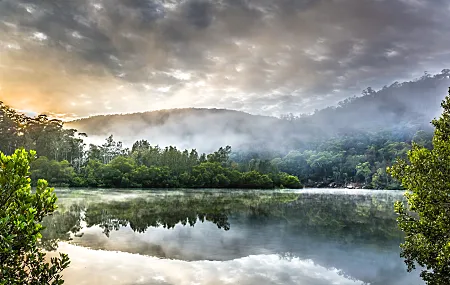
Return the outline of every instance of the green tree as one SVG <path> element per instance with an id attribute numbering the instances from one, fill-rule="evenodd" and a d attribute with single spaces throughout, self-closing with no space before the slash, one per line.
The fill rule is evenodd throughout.
<path id="1" fill-rule="evenodd" d="M 118 170 L 123 174 L 127 174 L 133 172 L 131 171 L 135 168 L 135 164 L 134 162 L 131 158 L 123 156 L 119 156 L 115 158 L 110 162 L 110 166 Z"/>
<path id="2" fill-rule="evenodd" d="M 401 255 L 405 260 L 409 271 L 415 270 L 415 263 L 422 267 L 421 277 L 430 285 L 439 285 L 450 284 L 450 157 L 450 95 L 442 102 L 443 112 L 439 119 L 432 120 L 435 130 L 433 140 L 433 146 L 431 150 L 414 143 L 412 150 L 408 152 L 407 160 L 399 159 L 395 165 L 388 169 L 392 176 L 400 180 L 403 186 L 408 190 L 405 194 L 407 204 L 396 202 L 395 209 L 398 215 L 398 225 L 405 234 L 405 241 L 401 245 Z"/>
<path id="3" fill-rule="evenodd" d="M 376 172 L 372 175 L 372 187 L 375 189 L 384 189 L 387 187 L 388 183 L 388 176 L 385 170 L 387 168 L 378 168 Z"/>
<path id="4" fill-rule="evenodd" d="M 249 171 L 251 172 L 247 172 L 243 173 L 242 178 L 242 182 L 241 187 L 244 188 L 255 188 L 268 189 L 273 188 L 273 182 L 268 175 L 259 173 L 260 172 L 254 171 Z"/>
<path id="5" fill-rule="evenodd" d="M 196 187 L 206 188 L 213 187 L 219 187 L 217 188 L 227 187 L 231 181 L 227 177 L 229 173 L 229 170 L 223 167 L 220 163 L 216 162 L 204 162 L 194 167 L 192 171 L 193 185 Z"/>
<path id="6" fill-rule="evenodd" d="M 89 160 L 84 170 L 85 180 L 85 184 L 87 184 L 87 186 L 93 187 L 97 187 L 101 185 L 102 181 L 101 173 L 101 169 L 103 165 L 99 160 L 95 159 L 90 159 L 92 160 Z"/>
<path id="7" fill-rule="evenodd" d="M 167 167 L 157 167 L 153 166 L 149 167 L 141 166 L 133 170 L 130 177 L 133 183 L 139 187 L 150 188 L 161 188 L 170 187 L 174 184 L 171 180 L 172 177 L 170 171 Z"/>
<path id="8" fill-rule="evenodd" d="M 302 188 L 303 187 L 298 178 L 298 177 L 285 173 L 281 173 L 279 174 L 280 180 L 280 184 L 284 187 L 294 189 Z"/>
<path id="9" fill-rule="evenodd" d="M 47 180 L 51 186 L 67 186 L 71 185 L 73 180 L 75 176 L 75 171 L 68 161 L 64 160 L 64 161 L 59 162 L 55 160 L 48 160 L 47 157 L 42 156 L 35 160 L 31 164 L 31 176 L 33 185 L 41 178 Z"/>
<path id="10" fill-rule="evenodd" d="M 219 150 L 211 154 L 207 155 L 207 158 L 208 162 L 219 163 L 223 165 L 221 166 L 228 166 L 229 164 L 229 158 L 231 151 L 231 146 L 226 146 L 225 148 L 221 147 L 220 146 Z"/>
<path id="11" fill-rule="evenodd" d="M 431 132 L 427 132 L 423 130 L 418 130 L 420 131 L 417 131 L 413 138 L 413 142 L 414 142 L 420 146 L 424 147 L 428 149 L 431 149 L 432 147 L 431 140 L 432 142 L 432 134 Z"/>
<path id="12" fill-rule="evenodd" d="M 56 196 L 51 188 L 48 189 L 46 180 L 39 180 L 35 193 L 32 194 L 29 175 L 29 161 L 36 156 L 34 151 L 17 150 L 13 155 L 9 156 L 0 153 L 0 268 L 0 284 L 4 285 L 9 284 L 15 285 L 32 284 L 36 285 L 47 284 L 64 284 L 60 274 L 70 263 L 67 255 L 61 253 L 59 258 L 52 258 L 50 263 L 45 262 L 45 254 L 38 247 L 38 240 L 42 237 L 41 232 L 43 228 L 41 224 L 44 217 L 54 212 L 56 208 Z"/>
<path id="13" fill-rule="evenodd" d="M 356 175 L 359 176 L 363 177 L 365 183 L 367 184 L 372 173 L 370 169 L 370 165 L 369 162 L 365 162 L 363 163 L 359 163 L 356 167 Z"/>

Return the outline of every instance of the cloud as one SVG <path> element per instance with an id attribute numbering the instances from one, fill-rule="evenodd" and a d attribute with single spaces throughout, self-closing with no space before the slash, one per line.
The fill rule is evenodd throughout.
<path id="1" fill-rule="evenodd" d="M 0 3 L 0 98 L 14 107 L 42 112 L 46 111 L 61 115 L 82 116 L 103 113 L 131 112 L 180 107 L 216 107 L 237 109 L 259 114 L 304 113 L 333 104 L 369 86 L 376 88 L 397 80 L 411 79 L 426 71 L 437 72 L 450 62 L 450 24 L 445 20 L 450 8 L 447 1 L 393 0 L 337 0 L 331 1 L 289 0 L 222 0 L 218 1 L 196 0 L 81 0 L 76 3 L 69 1 L 45 1 L 5 0 Z"/>
<path id="2" fill-rule="evenodd" d="M 85 251 L 80 257 L 74 251 L 75 268 L 85 269 L 96 265 L 98 258 L 85 258 L 89 254 L 84 248 L 98 250 L 97 255 L 101 253 L 139 258 L 143 255 L 151 259 L 158 257 L 159 262 L 170 261 L 183 265 L 187 260 L 191 264 L 208 266 L 214 272 L 220 271 L 221 267 L 228 263 L 236 268 L 241 268 L 236 280 L 231 284 L 308 284 L 321 285 L 341 281 L 337 284 L 376 284 L 419 284 L 418 273 L 413 274 L 407 273 L 397 251 L 398 245 L 386 243 L 387 250 L 380 252 L 379 248 L 364 247 L 364 255 L 361 255 L 361 247 L 355 244 L 344 246 L 336 240 L 324 240 L 306 232 L 300 236 L 288 224 L 260 219 L 256 226 L 255 220 L 245 215 L 238 215 L 230 219 L 231 227 L 228 232 L 218 228 L 214 223 L 197 221 L 194 227 L 183 226 L 179 223 L 172 229 L 157 227 L 148 228 L 144 233 L 133 232 L 129 226 L 121 228 L 117 231 L 112 231 L 109 238 L 104 235 L 101 228 L 97 226 L 82 229 L 83 237 L 74 239 L 74 244 L 81 247 L 72 248 L 76 251 Z M 283 275 L 288 280 L 271 283 L 266 278 L 282 275 L 273 271 L 258 282 L 251 277 L 256 275 L 247 269 L 260 268 L 262 264 L 253 264 L 247 268 L 246 262 L 255 258 L 269 261 L 276 271 L 281 267 L 301 261 L 302 265 L 294 271 L 285 271 Z M 327 272 L 318 272 L 307 264 L 326 269 L 337 274 L 332 280 L 327 278 Z M 219 278 L 208 282 L 209 278 L 202 278 L 199 284 L 221 284 Z M 124 268 L 111 261 L 109 268 L 115 272 Z M 286 253 L 294 257 L 292 260 L 279 258 Z M 159 274 L 146 272 L 148 278 Z M 81 258 L 87 263 L 79 264 Z M 304 265 L 309 270 L 301 270 Z M 259 229 L 255 235 L 255 227 Z M 310 278 L 315 275 L 317 280 Z M 278 235 L 273 232 L 284 233 Z M 69 249 L 63 245 L 64 250 Z"/>
<path id="3" fill-rule="evenodd" d="M 134 284 L 163 285 L 178 285 L 191 284 L 212 285 L 241 284 L 245 285 L 266 284 L 270 285 L 285 284 L 289 285 L 298 284 L 324 285 L 329 284 L 355 285 L 364 283 L 358 280 L 352 280 L 340 275 L 337 269 L 332 268 L 328 269 L 315 264 L 310 260 L 302 260 L 295 258 L 290 261 L 281 259 L 276 255 L 254 255 L 239 259 L 224 262 L 214 261 L 203 261 L 189 262 L 178 260 L 169 260 L 118 252 L 92 250 L 60 242 L 60 251 L 69 254 L 71 258 L 71 266 L 64 271 L 64 278 L 68 283 L 87 284 L 113 284 L 130 285 Z M 82 275 L 84 281 L 79 280 Z M 55 256 L 51 252 L 49 256 Z"/>

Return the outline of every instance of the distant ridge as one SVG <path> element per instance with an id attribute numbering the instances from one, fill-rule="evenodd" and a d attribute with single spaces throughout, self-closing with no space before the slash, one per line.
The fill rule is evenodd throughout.
<path id="1" fill-rule="evenodd" d="M 67 126 L 96 137 L 105 137 L 112 134 L 128 145 L 139 139 L 147 139 L 151 144 L 174 145 L 185 148 L 203 148 L 206 152 L 224 145 L 231 145 L 235 148 L 272 148 L 276 149 L 287 148 L 299 148 L 302 144 L 318 139 L 350 132 L 368 132 L 387 130 L 398 132 L 428 128 L 432 119 L 440 114 L 440 103 L 445 96 L 450 85 L 450 70 L 446 69 L 434 76 L 426 75 L 416 80 L 400 83 L 396 82 L 377 91 L 367 88 L 362 96 L 350 98 L 340 102 L 338 106 L 330 107 L 317 111 L 313 115 L 283 119 L 267 116 L 253 115 L 239 111 L 223 109 L 190 108 L 170 109 L 138 113 L 94 116 L 67 122 Z"/>

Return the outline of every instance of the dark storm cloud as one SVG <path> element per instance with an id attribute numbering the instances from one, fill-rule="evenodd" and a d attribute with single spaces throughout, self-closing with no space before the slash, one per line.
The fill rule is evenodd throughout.
<path id="1" fill-rule="evenodd" d="M 148 109 L 195 106 L 235 108 L 252 112 L 269 114 L 310 112 L 355 94 L 369 86 L 376 88 L 397 80 L 412 79 L 427 70 L 433 72 L 446 68 L 450 60 L 450 24 L 446 19 L 450 9 L 450 4 L 445 0 L 335 0 L 331 1 L 311 0 L 183 0 L 105 0 L 51 1 L 2 0 L 0 4 L 0 75 L 1 97 L 13 104 L 12 100 L 19 93 L 26 97 L 31 89 L 34 97 L 17 102 L 25 107 L 40 106 L 40 110 L 86 115 L 94 113 L 142 111 Z"/>

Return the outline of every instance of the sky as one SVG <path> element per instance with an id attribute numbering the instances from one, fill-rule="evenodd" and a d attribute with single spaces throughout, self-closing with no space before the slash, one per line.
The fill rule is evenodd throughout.
<path id="1" fill-rule="evenodd" d="M 198 107 L 234 109 L 255 114 L 272 115 L 309 113 L 336 103 L 347 97 L 360 94 L 363 89 L 370 86 L 376 89 L 396 81 L 412 80 L 426 72 L 435 73 L 449 66 L 450 60 L 450 1 L 446 0 L 185 0 L 80 0 L 74 1 L 52 0 L 0 0 L 0 100 L 13 107 L 29 114 L 46 113 L 66 119 L 99 114 L 140 112 L 160 109 Z"/>

